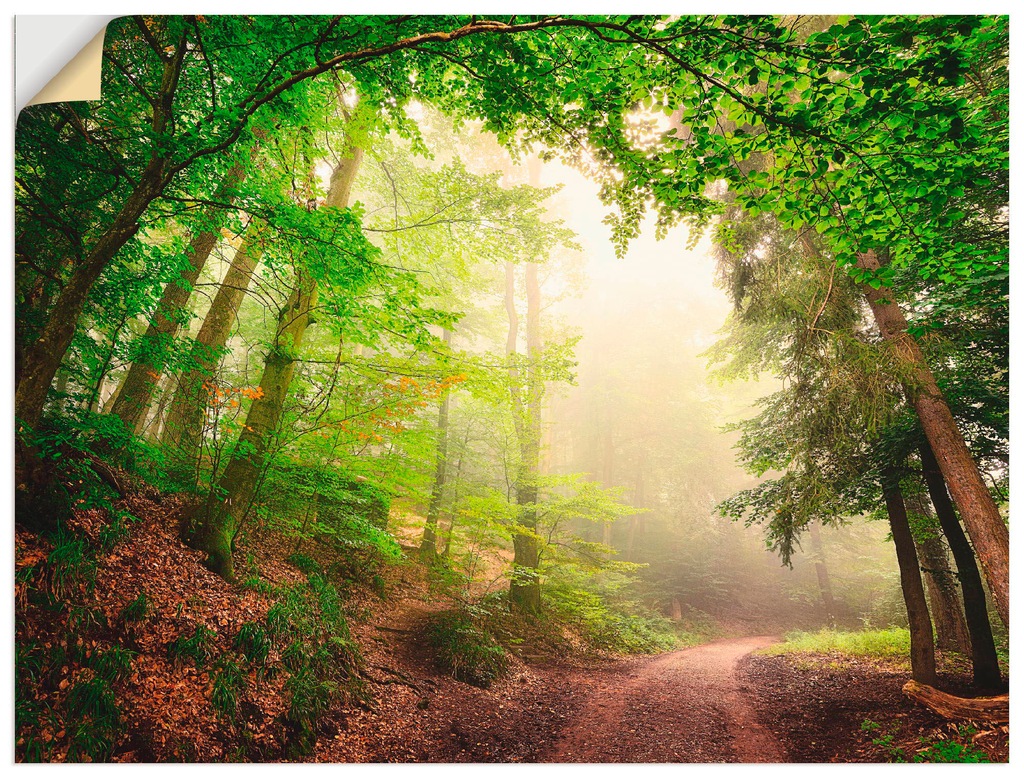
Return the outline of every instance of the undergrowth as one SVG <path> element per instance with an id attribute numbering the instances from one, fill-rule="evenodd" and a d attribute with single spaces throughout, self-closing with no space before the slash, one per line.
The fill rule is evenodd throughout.
<path id="1" fill-rule="evenodd" d="M 284 685 L 289 697 L 288 708 L 283 717 L 286 732 L 285 749 L 289 757 L 309 755 L 315 746 L 318 723 L 333 703 L 347 696 L 361 698 L 364 694 L 357 674 L 362 661 L 357 645 L 351 638 L 338 587 L 314 572 L 305 583 L 273 590 L 276 601 L 267 612 L 265 630 L 258 625 L 243 625 L 234 643 L 252 662 L 264 661 L 271 644 L 279 649 L 282 663 L 290 674 Z"/>
<path id="2" fill-rule="evenodd" d="M 761 650 L 763 654 L 773 655 L 796 654 L 821 654 L 838 653 L 853 657 L 892 660 L 906 662 L 910 651 L 910 640 L 909 631 L 904 628 L 888 628 L 890 629 L 867 630 L 847 632 L 824 629 L 814 632 L 795 631 L 787 634 L 784 641 Z"/>
<path id="3" fill-rule="evenodd" d="M 587 575 L 585 571 L 571 569 L 567 566 L 559 569 L 543 592 L 551 618 L 564 623 L 577 632 L 593 649 L 621 654 L 648 654 L 664 652 L 706 641 L 708 624 L 676 623 L 636 601 L 630 594 L 633 578 L 619 573 L 606 571 Z"/>
<path id="4" fill-rule="evenodd" d="M 918 738 L 919 747 L 910 756 L 907 744 L 901 744 L 898 739 L 900 724 L 894 721 L 884 725 L 871 719 L 865 719 L 860 726 L 861 731 L 871 736 L 871 743 L 880 749 L 888 763 L 990 763 L 988 755 L 974 745 L 972 738 L 978 733 L 975 728 L 966 724 L 951 724 L 949 733 L 941 733 L 931 736 L 922 736 Z"/>
<path id="5" fill-rule="evenodd" d="M 427 635 L 440 667 L 457 679 L 486 689 L 507 671 L 507 657 L 505 651 L 483 624 L 491 614 L 485 606 L 465 606 L 442 612 L 431 619 L 427 629 Z"/>

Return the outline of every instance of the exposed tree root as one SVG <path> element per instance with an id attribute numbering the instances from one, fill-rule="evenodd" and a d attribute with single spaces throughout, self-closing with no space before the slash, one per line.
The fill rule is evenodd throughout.
<path id="1" fill-rule="evenodd" d="M 991 697 L 965 698 L 954 696 L 924 684 L 911 680 L 903 686 L 903 694 L 920 703 L 942 717 L 949 719 L 959 719 L 998 724 L 1009 723 L 1009 711 L 1008 694 Z"/>

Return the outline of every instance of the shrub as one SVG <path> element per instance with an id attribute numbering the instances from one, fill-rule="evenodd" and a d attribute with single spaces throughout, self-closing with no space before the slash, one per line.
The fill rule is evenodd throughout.
<path id="1" fill-rule="evenodd" d="M 223 718 L 233 721 L 236 717 L 239 697 L 246 685 L 246 679 L 238 665 L 230 656 L 226 655 L 218 659 L 212 674 L 212 683 L 211 702 L 217 714 Z"/>
<path id="2" fill-rule="evenodd" d="M 792 632 L 787 634 L 784 642 L 774 645 L 763 650 L 766 654 L 777 655 L 792 653 L 838 653 L 853 656 L 883 659 L 897 659 L 904 660 L 909 656 L 910 646 L 909 630 L 900 628 L 877 630 L 866 630 L 851 632 L 842 632 L 826 629 L 815 632 Z"/>
<path id="3" fill-rule="evenodd" d="M 316 741 L 316 728 L 321 717 L 325 713 L 336 690 L 335 686 L 310 670 L 303 670 L 293 674 L 285 683 L 284 689 L 290 694 L 289 707 L 285 715 L 285 720 L 291 731 L 286 747 L 289 756 L 294 757 L 311 754 Z"/>
<path id="4" fill-rule="evenodd" d="M 954 731 L 954 737 L 931 740 L 927 738 L 921 738 L 921 742 L 924 748 L 917 752 L 913 758 L 912 762 L 939 763 L 986 763 L 990 761 L 987 754 L 973 745 L 972 738 L 978 731 L 969 725 L 958 725 Z"/>
<path id="5" fill-rule="evenodd" d="M 89 594 L 95 588 L 97 564 L 87 539 L 80 535 L 68 531 L 61 524 L 53 537 L 54 546 L 47 558 L 50 590 L 54 597 L 61 599 L 67 598 L 75 591 L 84 587 Z"/>
<path id="6" fill-rule="evenodd" d="M 137 521 L 136 517 L 126 511 L 111 511 L 112 516 L 109 522 L 100 529 L 98 537 L 98 543 L 100 550 L 104 553 L 108 553 L 117 545 L 129 537 L 128 521 Z"/>
<path id="7" fill-rule="evenodd" d="M 287 557 L 286 561 L 293 565 L 302 572 L 308 575 L 316 573 L 317 574 L 322 572 L 320 565 L 315 560 L 308 556 L 299 552 L 295 552 Z"/>
<path id="8" fill-rule="evenodd" d="M 210 659 L 212 655 L 210 643 L 217 633 L 201 624 L 197 624 L 191 637 L 186 637 L 183 633 L 168 645 L 168 655 L 176 661 L 186 657 L 191 658 L 198 667 L 203 667 Z"/>
<path id="9" fill-rule="evenodd" d="M 121 717 L 112 689 L 106 679 L 97 676 L 77 683 L 70 690 L 65 701 L 65 727 L 70 735 L 67 757 L 69 761 L 80 761 L 87 757 L 91 761 L 107 761 L 122 729 Z"/>
<path id="10" fill-rule="evenodd" d="M 289 695 L 289 708 L 284 717 L 288 733 L 286 749 L 289 756 L 301 756 L 311 752 L 316 740 L 316 728 L 319 718 L 328 708 L 332 699 L 343 691 L 356 692 L 355 671 L 361 661 L 357 646 L 351 639 L 340 596 L 335 586 L 314 572 L 305 583 L 279 590 L 279 598 L 268 611 L 266 635 L 281 648 L 281 661 L 290 674 L 283 687 Z"/>
<path id="11" fill-rule="evenodd" d="M 97 677 L 101 678 L 111 684 L 124 680 L 130 676 L 136 652 L 124 648 L 120 646 L 113 646 L 108 649 L 94 652 L 89 662 Z"/>
<path id="12" fill-rule="evenodd" d="M 455 678 L 486 689 L 496 679 L 503 675 L 507 668 L 507 658 L 504 650 L 491 634 L 477 626 L 471 614 L 463 610 L 450 610 L 433 618 L 428 627 L 427 633 L 430 643 L 435 650 L 438 663 Z"/>
<path id="13" fill-rule="evenodd" d="M 270 646 L 270 639 L 262 626 L 253 622 L 247 622 L 242 625 L 234 641 L 234 646 L 250 663 L 263 665 L 267 662 Z"/>
<path id="14" fill-rule="evenodd" d="M 557 570 L 545 592 L 552 612 L 575 628 L 588 643 L 595 648 L 619 653 L 653 653 L 671 650 L 683 643 L 695 643 L 698 639 L 696 635 L 679 636 L 671 620 L 650 611 L 623 596 L 623 592 L 630 583 L 629 577 L 606 571 L 587 577 L 565 566 Z"/>
<path id="15" fill-rule="evenodd" d="M 144 591 L 142 591 L 136 599 L 124 606 L 120 613 L 120 620 L 127 622 L 139 622 L 145 619 L 149 611 L 150 603 Z"/>

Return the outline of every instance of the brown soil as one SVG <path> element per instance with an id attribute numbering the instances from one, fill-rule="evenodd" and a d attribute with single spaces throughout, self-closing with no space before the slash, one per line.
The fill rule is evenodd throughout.
<path id="1" fill-rule="evenodd" d="M 903 696 L 902 687 L 910 678 L 908 670 L 894 666 L 837 655 L 750 656 L 739 662 L 738 677 L 764 726 L 780 741 L 787 744 L 789 762 L 868 762 L 911 761 L 923 749 L 922 738 L 932 741 L 953 736 L 956 726 Z M 981 725 L 971 739 L 972 746 L 985 752 L 991 762 L 1005 762 L 1008 758 L 1008 728 Z M 967 676 L 951 673 L 940 674 L 940 687 L 955 693 L 969 694 Z M 873 723 L 862 729 L 865 720 Z"/>
<path id="2" fill-rule="evenodd" d="M 887 761 L 893 754 L 873 741 L 892 733 L 892 743 L 912 759 L 921 738 L 947 734 L 949 725 L 902 696 L 903 672 L 868 663 L 826 657 L 784 658 L 750 655 L 771 638 L 734 638 L 655 657 L 604 660 L 572 650 L 572 636 L 533 635 L 514 647 L 508 674 L 486 690 L 467 685 L 440 671 L 424 634 L 427 620 L 447 603 L 431 598 L 422 567 L 411 563 L 387 571 L 386 599 L 365 590 L 348 603 L 353 634 L 363 656 L 369 700 L 354 699 L 322 717 L 313 762 L 770 762 Z M 211 706 L 211 672 L 170 658 L 167 644 L 203 624 L 216 631 L 214 653 L 225 653 L 242 622 L 263 620 L 271 599 L 226 583 L 202 567 L 199 554 L 179 543 L 173 518 L 180 507 L 175 500 L 133 494 L 127 506 L 141 518 L 130 538 L 101 559 L 96 590 L 68 595 L 110 623 L 76 635 L 85 652 L 121 643 L 137 652 L 132 675 L 116 687 L 127 730 L 114 749 L 113 761 L 228 761 L 234 759 L 281 760 L 281 717 L 287 705 L 283 676 L 252 676 L 240 705 L 241 721 L 234 727 L 217 718 Z M 57 618 L 19 583 L 16 591 L 18 644 L 60 648 Z M 266 548 L 259 553 L 261 574 L 278 584 L 299 582 L 304 576 L 282 560 L 285 551 Z M 19 528 L 16 539 L 16 567 L 23 572 L 46 559 L 49 545 Z M 144 623 L 115 629 L 120 611 L 142 591 L 147 592 L 152 608 Z M 995 761 L 1007 760 L 1006 728 L 982 730 L 974 740 Z M 39 689 L 41 702 L 59 703 L 69 686 L 86 673 L 72 661 L 52 688 Z M 77 528 L 95 537 L 104 519 L 92 510 L 76 516 Z M 860 730 L 865 718 L 879 723 L 875 733 Z M 41 737 L 63 742 L 66 733 L 44 731 Z M 943 685 L 951 690 L 965 679 L 949 677 Z"/>
<path id="3" fill-rule="evenodd" d="M 594 680 L 589 694 L 558 742 L 542 754 L 543 761 L 564 762 L 784 762 L 785 751 L 773 735 L 761 726 L 747 696 L 741 691 L 735 672 L 737 662 L 749 653 L 774 641 L 770 637 L 729 639 L 628 663 L 619 671 Z"/>

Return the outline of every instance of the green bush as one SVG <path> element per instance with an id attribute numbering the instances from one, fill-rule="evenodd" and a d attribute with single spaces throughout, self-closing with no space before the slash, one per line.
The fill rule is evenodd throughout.
<path id="1" fill-rule="evenodd" d="M 973 745 L 972 738 L 978 731 L 970 725 L 960 725 L 955 728 L 954 737 L 932 740 L 922 737 L 921 742 L 924 748 L 916 753 L 912 761 L 927 763 L 986 763 L 991 762 L 987 754 Z"/>
<path id="2" fill-rule="evenodd" d="M 70 532 L 60 525 L 53 537 L 54 545 L 46 560 L 51 594 L 58 599 L 65 599 L 83 587 L 89 594 L 95 589 L 96 580 L 97 562 L 86 537 Z"/>
<path id="3" fill-rule="evenodd" d="M 125 511 L 111 510 L 111 517 L 108 523 L 99 530 L 98 543 L 100 550 L 104 553 L 109 553 L 114 547 L 128 538 L 129 534 L 128 521 L 138 521 L 137 517 Z"/>
<path id="4" fill-rule="evenodd" d="M 270 640 L 264 628 L 258 624 L 251 622 L 242 624 L 234 641 L 234 646 L 252 664 L 264 665 L 268 657 L 270 646 Z"/>
<path id="5" fill-rule="evenodd" d="M 120 615 L 121 620 L 127 622 L 139 622 L 145 619 L 149 612 L 150 604 L 146 594 L 143 590 L 136 599 L 129 603 L 121 610 Z"/>
<path id="6" fill-rule="evenodd" d="M 291 757 L 308 755 L 315 745 L 317 723 L 334 698 L 343 692 L 356 692 L 357 669 L 361 661 L 357 646 L 351 637 L 337 588 L 319 574 L 313 573 L 305 583 L 277 590 L 278 599 L 267 612 L 265 636 L 280 648 L 282 663 L 290 674 L 283 687 L 289 695 L 289 708 L 284 717 L 287 727 L 286 752 Z M 255 640 L 257 632 L 254 628 L 246 641 Z"/>
<path id="7" fill-rule="evenodd" d="M 65 727 L 70 736 L 69 740 L 68 761 L 80 761 L 87 757 L 89 761 L 107 761 L 122 730 L 122 721 L 113 691 L 107 679 L 97 676 L 76 684 L 69 690 L 65 703 Z"/>
<path id="8" fill-rule="evenodd" d="M 472 615 L 464 610 L 450 610 L 435 616 L 428 625 L 427 636 L 435 652 L 439 665 L 457 679 L 485 689 L 495 680 L 503 675 L 507 668 L 507 658 L 504 650 L 490 633 L 478 626 Z"/>
<path id="9" fill-rule="evenodd" d="M 97 677 L 101 678 L 111 684 L 127 679 L 131 674 L 133 660 L 138 655 L 134 651 L 118 646 L 113 646 L 107 649 L 95 651 L 89 661 L 89 665 L 95 672 Z"/>
<path id="10" fill-rule="evenodd" d="M 291 675 L 285 683 L 285 689 L 289 694 L 289 707 L 284 717 L 291 733 L 286 745 L 287 754 L 291 757 L 307 756 L 312 753 L 316 740 L 316 730 L 319 720 L 329 708 L 332 699 L 337 690 L 336 686 L 318 674 L 308 669 L 304 669 Z"/>
<path id="11" fill-rule="evenodd" d="M 231 656 L 225 655 L 217 660 L 211 676 L 212 682 L 211 702 L 217 714 L 223 718 L 233 721 L 236 717 L 239 697 L 245 688 L 246 678 L 241 669 Z"/>
<path id="12" fill-rule="evenodd" d="M 216 632 L 201 624 L 197 624 L 192 635 L 187 638 L 183 633 L 168 645 L 168 656 L 177 661 L 187 657 L 192 659 L 197 667 L 202 667 L 212 658 L 212 641 L 216 636 Z"/>
<path id="13" fill-rule="evenodd" d="M 773 655 L 795 653 L 838 653 L 850 656 L 904 660 L 909 656 L 910 646 L 909 630 L 900 628 L 843 632 L 826 629 L 815 632 L 796 631 L 786 634 L 784 642 L 765 648 L 762 653 Z"/>
<path id="14" fill-rule="evenodd" d="M 302 572 L 308 575 L 316 573 L 317 574 L 322 572 L 321 566 L 313 559 L 307 555 L 297 552 L 286 557 L 286 561 L 294 566 Z"/>
<path id="15" fill-rule="evenodd" d="M 555 571 L 545 593 L 549 607 L 556 616 L 580 632 L 581 636 L 594 648 L 620 653 L 654 653 L 671 650 L 684 643 L 692 644 L 699 641 L 697 636 L 681 636 L 672 621 L 647 609 L 625 597 L 625 592 L 632 581 L 629 577 L 613 572 L 603 572 L 589 576 L 578 570 L 563 565 Z"/>

